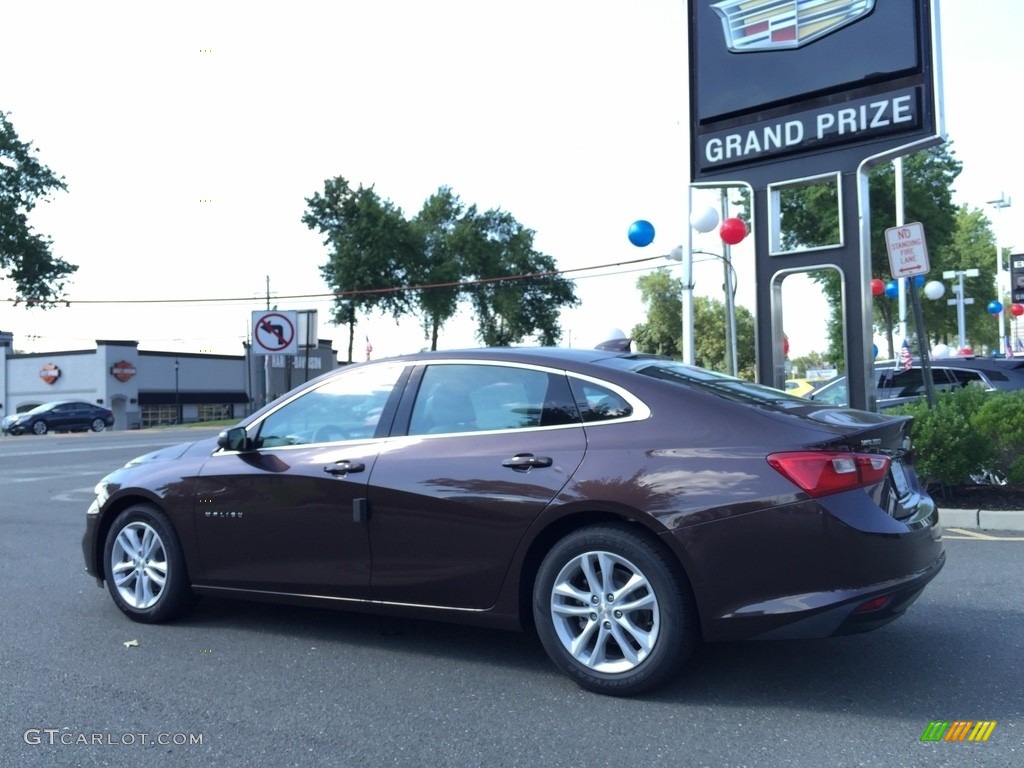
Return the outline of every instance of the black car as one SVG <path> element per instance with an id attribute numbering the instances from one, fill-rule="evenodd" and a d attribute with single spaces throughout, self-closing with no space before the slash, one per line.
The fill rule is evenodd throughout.
<path id="1" fill-rule="evenodd" d="M 5 417 L 2 422 L 2 433 L 15 435 L 31 433 L 41 435 L 51 432 L 92 430 L 98 432 L 114 425 L 114 416 L 111 410 L 93 404 L 77 401 L 59 401 L 40 405 L 26 412 Z"/>
<path id="2" fill-rule="evenodd" d="M 116 606 L 134 621 L 160 622 L 184 615 L 198 595 L 258 599 L 437 619 L 502 628 L 535 630 L 556 666 L 586 688 L 609 694 L 635 694 L 664 680 L 684 662 L 698 640 L 825 637 L 874 629 L 900 616 L 945 563 L 937 510 L 910 467 L 909 418 L 824 406 L 762 386 L 661 358 L 625 352 L 542 348 L 425 353 L 344 367 L 302 386 L 222 434 L 142 456 L 104 478 L 87 513 L 83 547 L 86 571 L 107 587 Z"/>
<path id="3" fill-rule="evenodd" d="M 1024 388 L 1024 358 L 1011 358 L 956 357 L 929 360 L 935 392 L 949 392 L 971 384 L 981 387 L 988 391 L 1009 391 Z M 875 367 L 875 380 L 878 407 L 882 410 L 918 400 L 926 395 L 924 374 L 920 361 L 915 359 L 908 370 L 902 364 L 892 361 L 876 362 Z M 807 399 L 837 406 L 846 406 L 849 399 L 846 376 L 841 374 L 805 395 Z"/>

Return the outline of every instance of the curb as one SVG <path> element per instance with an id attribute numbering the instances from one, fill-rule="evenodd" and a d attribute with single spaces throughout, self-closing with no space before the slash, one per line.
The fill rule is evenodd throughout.
<path id="1" fill-rule="evenodd" d="M 939 522 L 942 527 L 946 527 L 983 530 L 1024 531 L 1024 511 L 1010 511 L 967 509 L 951 509 L 939 508 Z"/>

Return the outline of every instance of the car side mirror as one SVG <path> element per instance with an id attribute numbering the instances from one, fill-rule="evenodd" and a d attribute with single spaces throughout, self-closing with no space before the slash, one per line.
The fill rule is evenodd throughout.
<path id="1" fill-rule="evenodd" d="M 237 451 L 241 452 L 251 450 L 251 445 L 244 427 L 233 427 L 220 433 L 217 440 L 218 447 L 222 449 Z"/>

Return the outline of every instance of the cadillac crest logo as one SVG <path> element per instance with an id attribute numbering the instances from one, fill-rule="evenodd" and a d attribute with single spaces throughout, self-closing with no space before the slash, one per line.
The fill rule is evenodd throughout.
<path id="1" fill-rule="evenodd" d="M 854 22 L 871 13 L 876 0 L 724 0 L 711 6 L 721 18 L 728 49 L 734 53 L 758 52 L 799 48 Z"/>

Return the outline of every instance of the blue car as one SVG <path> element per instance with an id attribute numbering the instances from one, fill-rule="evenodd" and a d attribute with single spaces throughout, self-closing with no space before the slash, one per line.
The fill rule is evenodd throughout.
<path id="1" fill-rule="evenodd" d="M 18 435 L 30 433 L 42 435 L 52 431 L 83 431 L 90 430 L 99 432 L 114 425 L 114 415 L 109 409 L 81 401 L 59 401 L 40 405 L 26 412 L 5 417 L 2 422 L 2 430 L 4 434 Z"/>

